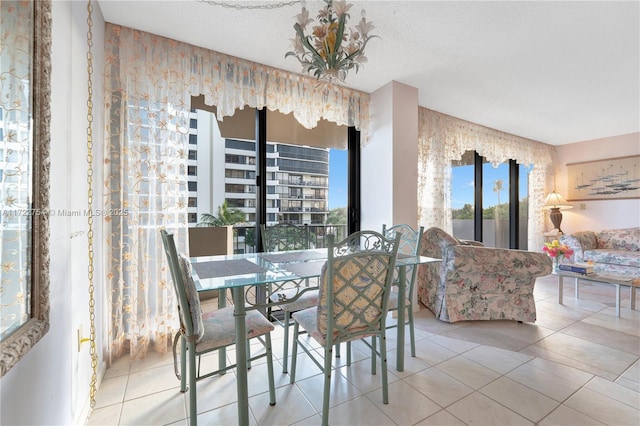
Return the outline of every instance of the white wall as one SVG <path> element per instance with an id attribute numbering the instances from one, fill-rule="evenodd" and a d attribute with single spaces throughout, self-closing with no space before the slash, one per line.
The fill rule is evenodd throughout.
<path id="1" fill-rule="evenodd" d="M 60 425 L 83 424 L 89 408 L 90 359 L 87 343 L 78 354 L 76 331 L 81 324 L 88 337 L 87 231 L 87 216 L 71 216 L 75 212 L 87 209 L 86 144 L 87 115 L 86 2 L 54 1 L 52 7 L 52 93 L 50 205 L 54 212 L 50 222 L 50 330 L 0 381 L 0 425 Z M 104 22 L 98 8 L 94 6 L 94 133 L 95 173 L 94 197 L 97 204 L 102 201 L 103 133 L 103 58 Z M 96 262 L 95 282 L 97 301 L 97 329 L 102 330 L 103 301 L 101 253 L 99 244 L 94 247 Z M 95 233 L 98 239 L 101 233 L 101 219 L 96 219 Z M 67 215 L 57 214 L 59 210 L 71 212 Z"/>
<path id="2" fill-rule="evenodd" d="M 570 233 L 585 230 L 598 230 L 634 227 L 640 226 L 640 198 L 631 200 L 599 200 L 571 202 L 574 207 L 569 210 L 563 210 L 562 230 L 566 233 Z M 557 157 L 555 168 L 556 189 L 565 197 L 568 192 L 567 171 L 566 165 L 572 163 L 591 161 L 635 155 L 640 155 L 640 133 L 630 134 L 579 142 L 556 147 Z M 547 229 L 553 228 L 549 221 Z M 580 209 L 583 204 L 585 209 Z"/>
<path id="3" fill-rule="evenodd" d="M 371 124 L 369 140 L 361 151 L 361 229 L 369 229 L 380 230 L 383 224 L 391 225 L 403 223 L 417 227 L 417 168 L 418 146 L 418 89 L 393 81 L 371 93 L 370 106 Z"/>

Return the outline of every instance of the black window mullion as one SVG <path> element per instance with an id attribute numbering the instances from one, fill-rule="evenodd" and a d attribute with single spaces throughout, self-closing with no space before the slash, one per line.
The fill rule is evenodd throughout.
<path id="1" fill-rule="evenodd" d="M 348 223 L 347 233 L 350 234 L 360 230 L 360 151 L 360 132 L 355 127 L 351 126 L 348 129 L 348 178 L 347 225 Z"/>
<path id="2" fill-rule="evenodd" d="M 475 193 L 474 198 L 474 239 L 477 241 L 483 241 L 483 195 L 482 191 L 483 179 L 483 159 L 476 151 L 474 154 L 474 189 Z"/>
<path id="3" fill-rule="evenodd" d="M 511 249 L 519 249 L 519 170 L 517 162 L 511 159 L 509 161 L 509 243 Z"/>
<path id="4" fill-rule="evenodd" d="M 267 175 L 266 171 L 267 159 L 267 145 L 266 140 L 267 122 L 267 112 L 266 108 L 256 110 L 255 122 L 256 148 L 256 207 L 255 230 L 255 246 L 256 252 L 261 252 L 262 248 L 260 226 L 266 223 L 267 216 L 266 213 L 267 189 Z"/>

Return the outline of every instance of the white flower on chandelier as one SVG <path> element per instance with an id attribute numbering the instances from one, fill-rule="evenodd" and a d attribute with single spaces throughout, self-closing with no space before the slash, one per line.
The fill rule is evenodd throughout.
<path id="1" fill-rule="evenodd" d="M 309 17 L 309 11 L 304 7 L 296 17 L 297 21 L 294 25 L 296 36 L 292 41 L 293 50 L 286 53 L 285 57 L 294 56 L 301 64 L 304 72 L 312 74 L 319 79 L 334 82 L 344 82 L 348 72 L 353 69 L 357 73 L 362 65 L 367 62 L 367 58 L 364 54 L 364 49 L 369 40 L 378 36 L 369 34 L 375 27 L 363 15 L 359 23 L 345 33 L 346 22 L 350 17 L 349 10 L 353 5 L 348 3 L 344 0 L 325 0 L 326 6 L 319 11 L 315 21 Z M 311 33 L 306 35 L 307 27 L 314 22 L 318 23 L 311 28 Z"/>

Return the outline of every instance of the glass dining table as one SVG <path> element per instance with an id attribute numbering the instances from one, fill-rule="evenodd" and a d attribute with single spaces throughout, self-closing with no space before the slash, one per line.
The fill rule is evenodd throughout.
<path id="1" fill-rule="evenodd" d="M 236 365 L 246 365 L 247 355 L 247 348 L 245 344 L 239 344 L 246 339 L 246 325 L 245 318 L 247 309 L 267 309 L 292 300 L 272 302 L 264 289 L 270 287 L 281 288 L 284 283 L 302 286 L 309 280 L 320 276 L 322 266 L 327 260 L 327 248 L 294 251 L 194 257 L 190 258 L 199 291 L 220 290 L 219 300 L 224 303 L 224 293 L 228 288 L 231 292 L 234 306 L 236 337 Z M 427 257 L 398 254 L 396 265 L 399 280 L 398 289 L 398 299 L 400 304 L 397 315 L 398 324 L 405 323 L 405 311 L 404 307 L 407 267 L 440 260 Z M 249 425 L 247 369 L 237 367 L 238 424 Z M 404 327 L 397 327 L 397 352 L 396 371 L 404 371 Z"/>

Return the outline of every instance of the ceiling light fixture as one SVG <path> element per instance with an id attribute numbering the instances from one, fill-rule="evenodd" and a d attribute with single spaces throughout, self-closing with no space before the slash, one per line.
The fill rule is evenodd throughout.
<path id="1" fill-rule="evenodd" d="M 324 0 L 327 5 L 319 11 L 316 19 L 318 24 L 312 27 L 310 34 L 306 34 L 307 26 L 315 20 L 309 18 L 309 12 L 303 5 L 301 13 L 296 16 L 297 21 L 294 25 L 296 35 L 292 42 L 294 50 L 286 53 L 285 57 L 293 56 L 302 64 L 303 72 L 311 74 L 319 80 L 343 83 L 349 71 L 354 69 L 357 74 L 359 68 L 368 60 L 363 51 L 370 38 L 378 37 L 369 33 L 374 27 L 371 22 L 367 22 L 363 9 L 361 19 L 357 25 L 347 30 L 347 22 L 350 17 L 348 11 L 353 5 L 347 4 L 345 0 Z"/>

